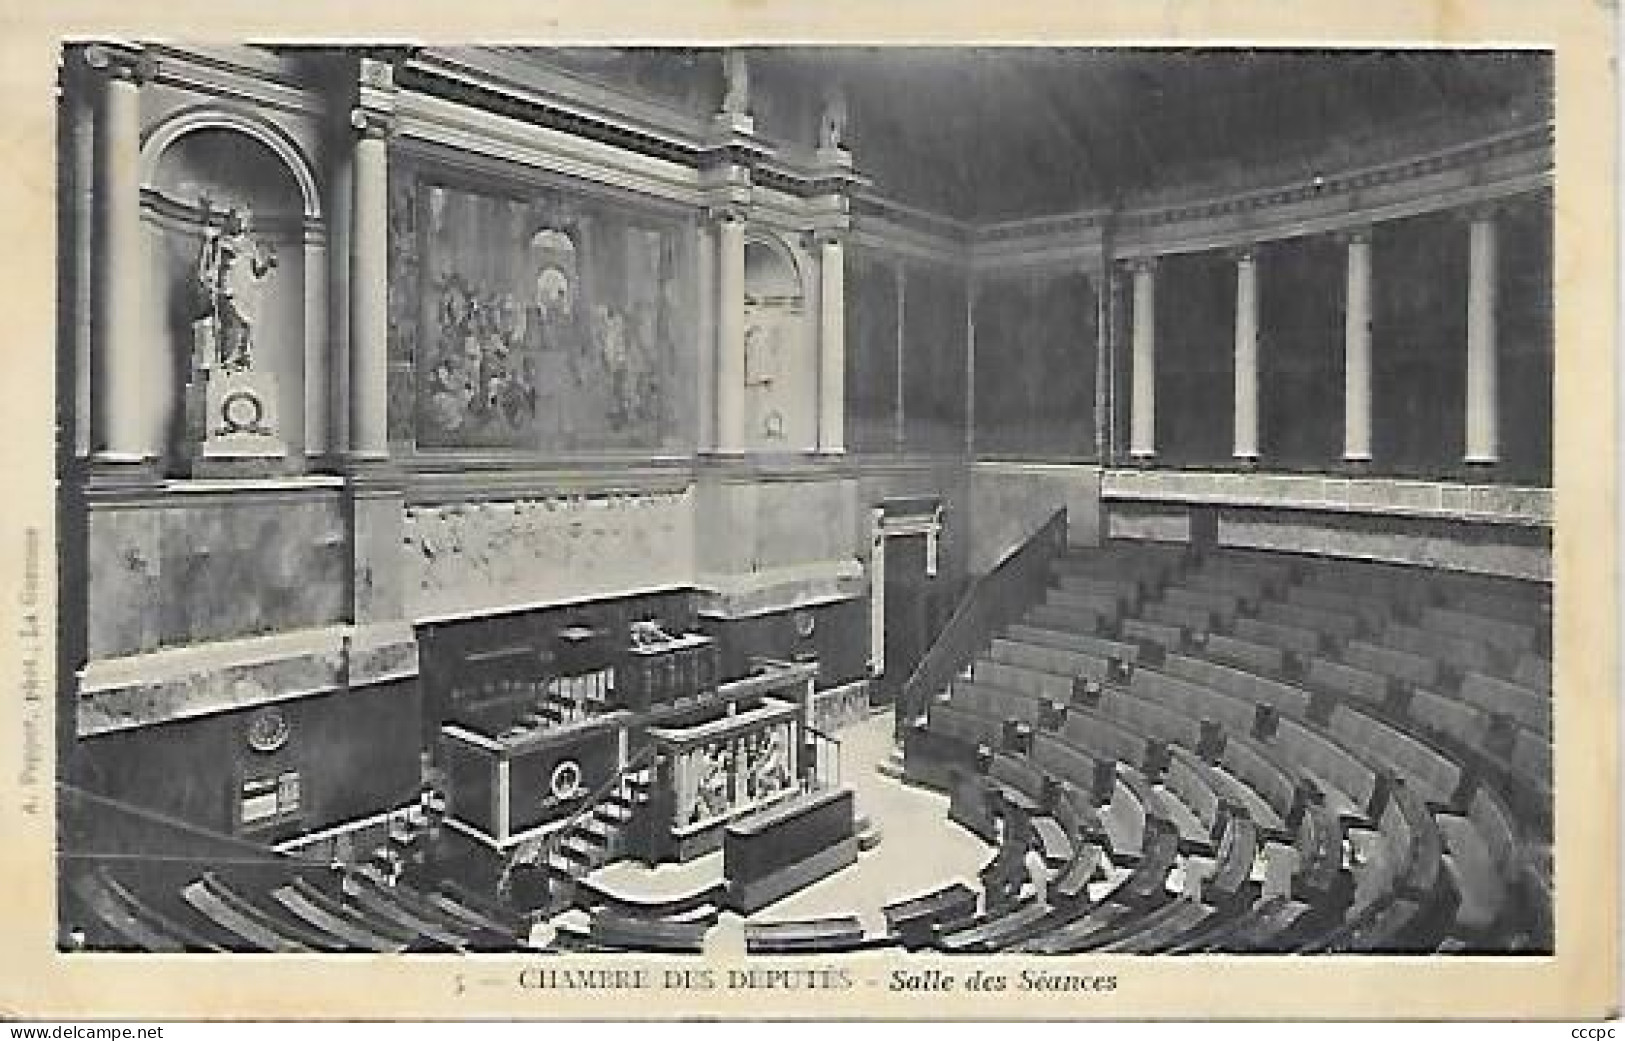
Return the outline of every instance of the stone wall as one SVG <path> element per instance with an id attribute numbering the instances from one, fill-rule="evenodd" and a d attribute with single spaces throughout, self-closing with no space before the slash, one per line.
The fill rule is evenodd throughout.
<path id="1" fill-rule="evenodd" d="M 969 569 L 972 574 L 984 574 L 1046 523 L 1056 510 L 1065 507 L 1068 512 L 1068 535 L 1071 546 L 1096 545 L 1100 539 L 1100 468 L 1095 466 L 979 462 L 973 466 L 970 481 L 971 525 Z"/>
<path id="2" fill-rule="evenodd" d="M 272 490 L 247 487 L 216 495 L 203 492 L 94 509 L 89 516 L 87 644 L 90 659 L 119 657 L 167 648 L 333 624 L 344 617 L 348 564 L 345 525 L 339 494 L 333 489 Z"/>
<path id="3" fill-rule="evenodd" d="M 553 497 L 505 501 L 414 506 L 407 509 L 400 562 L 408 616 L 415 620 L 499 611 L 557 602 L 605 597 L 692 583 L 694 572 L 693 493 L 685 492 Z"/>

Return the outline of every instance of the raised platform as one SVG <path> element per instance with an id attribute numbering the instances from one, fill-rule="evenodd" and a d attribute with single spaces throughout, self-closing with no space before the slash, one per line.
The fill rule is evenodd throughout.
<path id="1" fill-rule="evenodd" d="M 855 863 L 744 916 L 750 922 L 786 921 L 856 915 L 870 931 L 884 929 L 881 907 L 958 879 L 976 887 L 979 871 L 990 854 L 990 847 L 969 832 L 947 821 L 947 797 L 908 785 L 880 773 L 876 768 L 890 756 L 892 748 L 892 714 L 884 713 L 841 730 L 843 781 L 854 789 L 858 811 L 885 835 L 878 847 L 862 852 Z M 613 863 L 587 875 L 587 882 L 613 898 L 642 903 L 679 903 L 723 884 L 723 855 L 718 851 L 683 863 L 652 867 L 632 861 Z"/>

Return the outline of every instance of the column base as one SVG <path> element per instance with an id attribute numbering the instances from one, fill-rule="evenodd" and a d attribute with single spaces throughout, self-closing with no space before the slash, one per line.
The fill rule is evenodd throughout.
<path id="1" fill-rule="evenodd" d="M 101 490 L 137 489 L 160 485 L 164 479 L 162 462 L 158 457 L 131 453 L 99 452 L 93 454 L 85 463 L 85 483 L 90 489 Z"/>
<path id="2" fill-rule="evenodd" d="M 1499 470 L 1501 460 L 1493 458 L 1469 458 L 1464 460 L 1463 465 L 1464 474 L 1474 478 L 1487 478 L 1492 476 Z"/>
<path id="3" fill-rule="evenodd" d="M 1261 465 L 1258 455 L 1234 455 L 1230 463 L 1234 469 L 1247 472 L 1257 471 Z"/>
<path id="4" fill-rule="evenodd" d="M 353 488 L 379 488 L 388 489 L 405 486 L 405 472 L 387 455 L 367 455 L 345 455 L 336 460 L 338 470 Z"/>
<path id="5" fill-rule="evenodd" d="M 1341 472 L 1348 476 L 1368 476 L 1372 470 L 1372 461 L 1370 457 L 1345 457 L 1341 460 L 1340 467 Z"/>
<path id="6" fill-rule="evenodd" d="M 1157 462 L 1155 452 L 1131 451 L 1128 461 L 1128 465 L 1136 467 L 1151 467 Z"/>

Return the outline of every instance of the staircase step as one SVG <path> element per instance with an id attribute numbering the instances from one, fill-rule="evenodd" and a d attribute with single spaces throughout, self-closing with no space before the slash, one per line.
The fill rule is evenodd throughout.
<path id="1" fill-rule="evenodd" d="M 621 826 L 630 820 L 633 814 L 631 808 L 621 803 L 606 799 L 594 807 L 590 818 L 599 820 L 614 826 Z"/>
<path id="2" fill-rule="evenodd" d="M 582 824 L 572 830 L 572 838 L 588 845 L 601 848 L 607 846 L 610 840 L 610 836 L 607 831 L 597 829 Z"/>

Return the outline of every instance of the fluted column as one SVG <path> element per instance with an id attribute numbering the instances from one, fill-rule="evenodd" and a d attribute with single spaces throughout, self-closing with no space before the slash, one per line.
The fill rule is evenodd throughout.
<path id="1" fill-rule="evenodd" d="M 95 299 L 92 288 L 95 199 L 95 102 L 82 52 L 71 52 L 63 70 L 69 141 L 69 157 L 65 181 L 71 195 L 71 306 L 64 318 L 73 347 L 75 378 L 73 420 L 75 458 L 87 458 L 92 450 L 92 390 L 93 352 L 91 315 Z"/>
<path id="2" fill-rule="evenodd" d="M 1242 461 L 1256 461 L 1259 455 L 1258 370 L 1258 296 L 1256 251 L 1249 247 L 1236 253 L 1236 306 L 1234 336 L 1234 386 L 1233 457 Z"/>
<path id="3" fill-rule="evenodd" d="M 92 397 L 94 458 L 103 463 L 137 463 L 157 456 L 158 448 L 148 436 L 142 410 L 144 372 L 164 365 L 163 356 L 146 358 L 141 314 L 145 281 L 140 209 L 140 87 L 154 72 L 154 64 L 142 54 L 112 47 L 92 46 L 85 50 L 85 60 L 100 76 L 94 134 L 92 291 L 91 296 Z"/>
<path id="4" fill-rule="evenodd" d="M 1470 213 L 1469 236 L 1469 284 L 1468 288 L 1465 459 L 1470 464 L 1493 464 L 1499 461 L 1498 371 L 1496 315 L 1497 284 L 1497 230 L 1494 211 L 1487 208 Z"/>
<path id="5" fill-rule="evenodd" d="M 387 138 L 390 120 L 377 112 L 357 108 L 352 114 L 352 124 L 357 131 L 351 167 L 352 193 L 349 245 L 350 249 L 349 426 L 351 458 L 361 460 L 387 459 L 388 323 L 387 296 L 388 177 Z"/>
<path id="6" fill-rule="evenodd" d="M 717 340 L 716 359 L 716 451 L 721 454 L 742 454 L 744 433 L 745 331 L 744 275 L 745 265 L 745 222 L 743 214 L 730 209 L 718 212 L 718 302 L 716 320 Z"/>
<path id="7" fill-rule="evenodd" d="M 1132 362 L 1130 454 L 1137 459 L 1149 459 L 1155 456 L 1155 260 L 1146 259 L 1135 262 L 1131 267 L 1133 275 Z"/>
<path id="8" fill-rule="evenodd" d="M 980 285 L 975 275 L 967 275 L 964 322 L 965 328 L 965 423 L 964 445 L 965 454 L 968 459 L 975 459 L 976 399 L 976 334 L 975 311 Z"/>
<path id="9" fill-rule="evenodd" d="M 845 305 L 843 245 L 838 235 L 826 234 L 820 242 L 821 291 L 820 296 L 820 354 L 818 446 L 823 454 L 839 454 L 844 452 Z"/>
<path id="10" fill-rule="evenodd" d="M 348 392 L 350 363 L 349 343 L 351 327 L 350 297 L 351 261 L 351 216 L 354 200 L 353 167 L 354 157 L 353 130 L 347 118 L 335 118 L 330 132 L 327 177 L 327 258 L 325 276 L 327 280 L 327 347 L 320 391 L 325 395 L 328 416 L 326 450 L 329 460 L 336 463 L 346 455 L 350 444 Z"/>
<path id="11" fill-rule="evenodd" d="M 1372 249 L 1370 228 L 1360 228 L 1346 233 L 1347 269 L 1345 316 L 1344 461 L 1352 463 L 1366 463 L 1372 459 Z"/>

